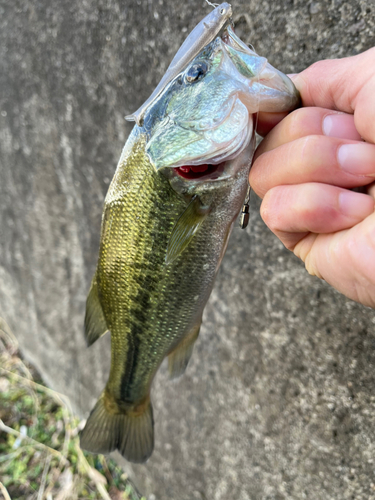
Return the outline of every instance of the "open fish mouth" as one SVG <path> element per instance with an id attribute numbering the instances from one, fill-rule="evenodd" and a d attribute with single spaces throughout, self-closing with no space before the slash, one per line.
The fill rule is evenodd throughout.
<path id="1" fill-rule="evenodd" d="M 174 172 L 184 179 L 189 180 L 200 180 L 198 179 L 207 180 L 213 180 L 218 179 L 224 170 L 225 161 L 217 165 L 208 164 L 194 165 L 185 165 L 180 167 L 174 168 Z"/>

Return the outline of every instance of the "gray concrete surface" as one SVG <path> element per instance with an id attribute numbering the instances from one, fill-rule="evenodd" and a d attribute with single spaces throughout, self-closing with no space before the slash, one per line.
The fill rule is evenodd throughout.
<path id="1" fill-rule="evenodd" d="M 168 381 L 164 366 L 156 380 L 153 395 L 156 423 L 156 449 L 148 464 L 128 468 L 133 479 L 150 499 L 177 500 L 375 499 L 375 313 L 344 298 L 323 283 L 307 275 L 302 264 L 283 248 L 258 217 L 259 201 L 253 195 L 249 230 L 235 230 L 205 314 L 201 335 L 186 375 L 176 382 Z M 82 332 L 85 299 L 97 257 L 102 202 L 130 127 L 123 117 L 134 110 L 149 96 L 184 37 L 210 9 L 203 1 L 99 0 L 39 0 L 3 2 L 0 10 L 0 313 L 18 337 L 26 356 L 36 364 L 52 387 L 69 395 L 75 408 L 85 416 L 105 383 L 108 366 L 108 337 L 86 350 Z M 368 1 L 321 0 L 240 1 L 233 4 L 239 35 L 284 72 L 296 72 L 319 59 L 356 54 L 374 45 L 375 3 Z"/>

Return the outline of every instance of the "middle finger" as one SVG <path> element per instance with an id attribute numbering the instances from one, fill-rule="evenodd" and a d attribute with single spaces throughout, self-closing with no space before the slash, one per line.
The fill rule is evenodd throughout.
<path id="1" fill-rule="evenodd" d="M 302 137 L 270 150 L 257 157 L 250 172 L 250 183 L 257 194 L 262 198 L 269 189 L 279 185 L 288 185 L 315 182 L 330 184 L 338 187 L 351 188 L 367 185 L 374 181 L 375 173 L 375 145 L 357 141 L 352 141 L 319 135 L 311 135 L 306 137 Z"/>

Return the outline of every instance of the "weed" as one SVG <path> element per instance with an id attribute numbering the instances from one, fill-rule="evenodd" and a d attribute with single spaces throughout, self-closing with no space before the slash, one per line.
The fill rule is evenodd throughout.
<path id="1" fill-rule="evenodd" d="M 7 500 L 77 500 L 81 499 L 90 500 L 147 500 L 138 495 L 124 472 L 113 460 L 108 460 L 102 455 L 92 455 L 82 451 L 79 446 L 79 437 L 80 421 L 71 413 L 68 403 L 63 396 L 45 386 L 36 371 L 21 359 L 17 341 L 6 323 L 0 317 L 0 498 Z"/>

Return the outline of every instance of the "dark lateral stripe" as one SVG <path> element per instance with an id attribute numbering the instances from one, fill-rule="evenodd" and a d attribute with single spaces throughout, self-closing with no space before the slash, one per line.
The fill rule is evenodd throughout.
<path id="1" fill-rule="evenodd" d="M 123 373 L 121 378 L 120 395 L 121 401 L 129 403 L 134 403 L 134 394 L 132 394 L 132 383 L 136 369 L 137 360 L 139 357 L 140 337 L 132 327 L 132 331 L 129 337 L 129 341 L 125 364 Z"/>
<path id="2" fill-rule="evenodd" d="M 170 189 L 168 181 L 160 180 L 165 183 L 162 187 L 167 189 L 157 189 L 151 203 L 147 207 L 147 213 L 143 210 L 143 224 L 145 228 L 150 228 L 150 233 L 148 239 L 150 246 L 144 249 L 143 255 L 138 254 L 137 271 L 132 278 L 138 283 L 134 294 L 130 299 L 129 322 L 128 345 L 125 364 L 121 378 L 120 395 L 122 401 L 132 403 L 145 396 L 142 391 L 149 381 L 148 379 L 151 375 L 149 367 L 145 361 L 146 354 L 144 350 L 150 351 L 150 338 L 157 334 L 154 330 L 154 325 L 150 324 L 150 319 L 153 307 L 151 297 L 155 292 L 164 272 L 165 250 L 169 239 L 170 227 L 165 221 L 165 215 L 159 219 L 155 228 L 155 214 L 163 214 L 170 201 Z M 133 247 L 144 248 L 144 236 L 140 230 L 139 235 L 134 234 Z M 159 242 L 156 249 L 151 243 L 156 241 Z"/>
<path id="3" fill-rule="evenodd" d="M 145 395 L 141 394 L 136 394 L 137 390 L 137 386 L 141 385 L 141 381 L 136 379 L 139 374 L 138 365 L 141 358 L 141 354 L 140 350 L 142 342 L 142 337 L 148 328 L 147 320 L 151 309 L 150 290 L 140 287 L 138 293 L 132 301 L 135 307 L 131 308 L 130 313 L 132 320 L 130 327 L 130 331 L 128 349 L 123 374 L 121 378 L 120 396 L 122 401 L 127 402 L 132 402 Z"/>

